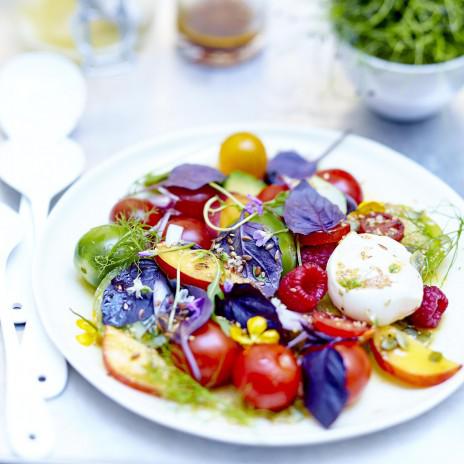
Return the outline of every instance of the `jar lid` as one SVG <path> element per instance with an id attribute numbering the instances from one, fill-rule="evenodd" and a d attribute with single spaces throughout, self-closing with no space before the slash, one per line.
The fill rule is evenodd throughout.
<path id="1" fill-rule="evenodd" d="M 68 136 L 76 126 L 84 110 L 86 98 L 86 84 L 79 67 L 69 60 L 57 54 L 41 52 L 33 52 L 19 55 L 8 62 L 0 71 L 0 123 L 4 131 L 9 138 L 21 139 L 33 137 L 40 140 L 57 140 Z"/>

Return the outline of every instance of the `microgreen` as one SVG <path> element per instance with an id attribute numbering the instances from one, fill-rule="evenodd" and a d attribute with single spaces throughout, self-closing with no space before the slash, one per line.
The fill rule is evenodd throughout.
<path id="1" fill-rule="evenodd" d="M 416 65 L 444 62 L 458 57 L 464 54 L 464 9 L 461 0 L 332 0 L 331 17 L 336 31 L 340 38 L 366 53 L 390 61 Z"/>
<path id="2" fill-rule="evenodd" d="M 157 232 L 147 229 L 147 226 L 134 219 L 129 219 L 121 218 L 117 223 L 126 229 L 126 231 L 119 241 L 115 244 L 107 255 L 96 256 L 94 260 L 99 269 L 101 277 L 105 276 L 108 272 L 116 268 L 123 268 L 128 267 L 139 259 L 138 253 L 151 247 L 159 240 Z"/>

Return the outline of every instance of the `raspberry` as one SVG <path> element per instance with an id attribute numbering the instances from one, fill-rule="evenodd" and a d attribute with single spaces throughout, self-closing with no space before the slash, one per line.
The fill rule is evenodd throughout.
<path id="1" fill-rule="evenodd" d="M 423 300 L 421 306 L 409 317 L 409 321 L 417 328 L 431 329 L 437 327 L 440 321 L 442 316 L 448 305 L 448 300 L 444 293 L 436 286 L 424 286 Z"/>
<path id="2" fill-rule="evenodd" d="M 337 243 L 330 243 L 317 246 L 304 247 L 301 251 L 301 257 L 303 264 L 309 263 L 317 265 L 323 269 L 326 269 L 327 263 L 330 257 L 337 245 Z"/>
<path id="3" fill-rule="evenodd" d="M 278 291 L 278 296 L 281 300 L 290 309 L 302 313 L 309 312 L 315 308 L 317 304 L 327 292 L 327 272 L 316 264 L 308 263 L 296 268 L 283 277 L 280 283 Z"/>

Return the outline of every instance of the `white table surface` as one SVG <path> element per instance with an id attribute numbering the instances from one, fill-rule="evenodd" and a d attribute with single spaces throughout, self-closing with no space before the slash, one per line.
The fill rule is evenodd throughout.
<path id="1" fill-rule="evenodd" d="M 150 43 L 131 73 L 108 77 L 88 78 L 89 100 L 86 111 L 73 137 L 85 148 L 89 169 L 126 146 L 168 131 L 200 125 L 242 121 L 245 129 L 247 121 L 262 120 L 341 129 L 352 128 L 354 132 L 382 142 L 416 160 L 441 177 L 460 193 L 464 194 L 464 99 L 462 93 L 452 105 L 436 117 L 417 124 L 399 125 L 378 118 L 363 107 L 333 59 L 333 41 L 317 18 L 315 0 L 273 1 L 268 46 L 257 59 L 230 69 L 211 69 L 190 64 L 176 53 L 175 44 L 173 0 L 159 0 L 159 9 Z M 71 368 L 69 383 L 64 393 L 49 403 L 58 434 L 57 444 L 49 462 L 203 463 L 272 463 L 389 464 L 393 463 L 464 463 L 464 388 L 432 411 L 403 425 L 364 437 L 326 445 L 277 449 L 225 445 L 193 437 L 153 424 L 127 411 L 102 395 Z M 10 11 L 11 1 L 0 0 L 0 64 L 19 50 Z M 5 427 L 2 415 L 4 378 L 0 368 L 0 462 L 15 462 L 6 442 Z M 16 194 L 0 182 L 0 199 L 16 207 L 19 201 Z"/>

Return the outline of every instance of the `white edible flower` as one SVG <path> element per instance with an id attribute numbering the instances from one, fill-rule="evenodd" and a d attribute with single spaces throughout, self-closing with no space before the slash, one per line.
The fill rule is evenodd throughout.
<path id="1" fill-rule="evenodd" d="M 275 306 L 278 317 L 281 323 L 283 328 L 287 330 L 296 332 L 302 330 L 302 322 L 304 318 L 301 314 L 287 309 L 286 305 L 285 305 L 277 298 L 275 297 L 271 299 L 272 304 Z"/>
<path id="2" fill-rule="evenodd" d="M 189 293 L 187 289 L 181 289 L 179 292 L 177 303 L 180 304 L 178 305 L 182 304 L 186 305 L 194 302 L 195 301 L 195 297 L 191 295 L 189 295 Z"/>
<path id="3" fill-rule="evenodd" d="M 143 298 L 143 294 L 152 292 L 151 288 L 143 284 L 143 283 L 140 278 L 141 277 L 138 277 L 134 279 L 132 287 L 127 288 L 126 290 L 129 295 L 135 294 L 136 299 L 141 299 Z"/>

